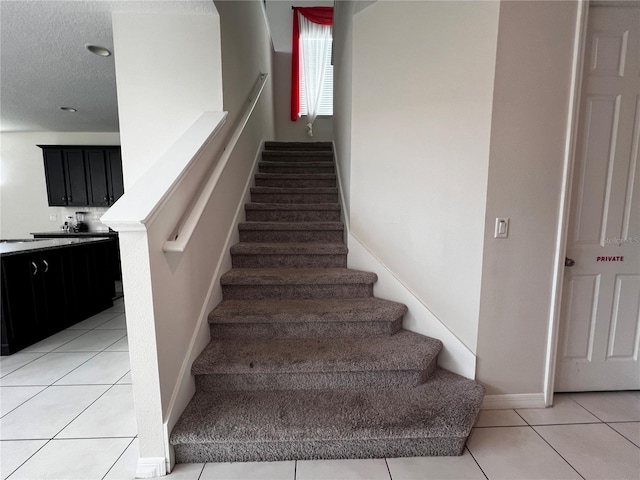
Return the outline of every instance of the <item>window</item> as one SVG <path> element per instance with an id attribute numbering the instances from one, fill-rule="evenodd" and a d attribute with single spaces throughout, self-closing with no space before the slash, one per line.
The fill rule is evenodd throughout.
<path id="1" fill-rule="evenodd" d="M 333 114 L 333 92 L 332 41 L 333 7 L 293 7 L 292 75 L 291 86 L 291 121 L 296 121 L 304 115 L 308 135 L 313 137 L 313 123 L 318 115 L 325 115 L 329 116 Z"/>
<path id="2" fill-rule="evenodd" d="M 299 84 L 300 106 L 299 116 L 303 116 L 307 115 L 306 89 L 305 80 L 306 76 L 305 67 L 305 63 L 303 60 L 303 55 L 311 55 L 310 61 L 306 63 L 311 65 L 312 70 L 310 72 L 312 78 L 317 78 L 320 74 L 320 68 L 324 62 L 325 74 L 321 87 L 321 92 L 317 115 L 323 116 L 329 116 L 333 115 L 333 65 L 331 64 L 332 54 L 332 44 L 322 59 L 318 54 L 321 49 L 317 44 L 323 40 L 300 37 L 300 71 Z"/>

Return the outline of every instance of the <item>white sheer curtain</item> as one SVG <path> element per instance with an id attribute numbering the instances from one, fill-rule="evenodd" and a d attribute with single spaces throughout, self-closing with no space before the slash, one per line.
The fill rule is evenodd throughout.
<path id="1" fill-rule="evenodd" d="M 308 135 L 313 137 L 313 124 L 317 116 L 325 77 L 327 73 L 327 64 L 326 59 L 330 52 L 332 41 L 332 27 L 328 25 L 321 25 L 310 21 L 298 12 L 300 35 L 300 55 L 301 75 L 304 81 L 304 92 L 300 93 L 305 95 L 307 110 L 307 122 L 306 126 Z"/>

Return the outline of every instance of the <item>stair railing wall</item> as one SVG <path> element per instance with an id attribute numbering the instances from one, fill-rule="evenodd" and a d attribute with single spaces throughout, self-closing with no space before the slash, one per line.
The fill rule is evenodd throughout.
<path id="1" fill-rule="evenodd" d="M 205 112 L 159 160 L 125 194 L 103 217 L 102 221 L 120 233 L 124 290 L 134 395 L 140 446 L 138 474 L 146 477 L 162 475 L 171 470 L 173 459 L 168 434 L 195 391 L 195 385 L 189 369 L 193 360 L 209 341 L 208 313 L 221 299 L 219 276 L 231 266 L 229 247 L 237 241 L 237 223 L 242 220 L 242 210 L 264 141 L 263 111 L 270 108 L 267 95 L 259 96 L 268 77 L 261 74 L 242 111 L 236 112 L 236 125 L 225 124 L 227 112 Z"/>
<path id="2" fill-rule="evenodd" d="M 212 173 L 196 201 L 191 209 L 180 224 L 176 229 L 177 233 L 170 239 L 165 242 L 163 249 L 166 252 L 184 252 L 192 236 L 213 193 L 228 162 L 232 152 L 253 112 L 264 88 L 268 76 L 266 73 L 260 75 L 256 85 L 248 98 L 248 106 L 239 121 Z"/>

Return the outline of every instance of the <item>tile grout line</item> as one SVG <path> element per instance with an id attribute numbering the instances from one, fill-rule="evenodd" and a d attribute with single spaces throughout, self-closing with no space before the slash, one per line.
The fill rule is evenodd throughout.
<path id="1" fill-rule="evenodd" d="M 296 480 L 297 478 L 297 462 L 299 461 L 295 460 L 294 463 L 294 479 L 292 480 Z"/>
<path id="2" fill-rule="evenodd" d="M 578 472 L 578 470 L 557 451 L 556 448 L 551 445 L 533 426 L 529 426 L 551 449 L 557 453 L 557 455 L 565 461 L 582 479 L 586 478 Z"/>
<path id="3" fill-rule="evenodd" d="M 6 477 L 6 480 L 9 480 L 12 475 L 23 466 L 30 460 L 41 450 L 52 441 L 49 439 L 45 441 L 45 443 L 19 465 Z"/>
<path id="4" fill-rule="evenodd" d="M 126 445 L 122 452 L 115 460 L 111 466 L 105 473 L 102 477 L 103 480 L 109 473 L 120 459 L 135 440 L 136 437 L 135 437 L 131 439 L 130 443 Z M 128 437 L 106 437 L 109 438 L 130 438 Z"/>
<path id="5" fill-rule="evenodd" d="M 201 478 L 207 463 L 208 462 L 204 462 L 201 470 L 198 476 L 197 480 L 200 480 Z M 175 466 L 174 467 L 175 469 Z"/>
<path id="6" fill-rule="evenodd" d="M 0 380 L 28 365 L 33 362 L 37 360 L 48 353 L 50 352 L 43 353 L 41 352 L 23 352 L 27 354 L 31 353 L 35 353 L 36 354 L 41 353 L 41 355 L 35 358 L 23 365 L 8 373 L 2 376 L 0 372 Z M 15 353 L 17 354 L 21 352 L 20 351 Z"/>
<path id="7" fill-rule="evenodd" d="M 635 443 L 620 432 L 613 428 L 609 423 L 605 422 L 602 423 L 605 425 L 634 446 L 640 449 L 640 445 L 636 445 Z M 636 422 L 636 423 L 640 423 L 640 422 Z"/>
<path id="8" fill-rule="evenodd" d="M 39 395 L 46 390 L 50 386 L 36 385 L 22 385 L 18 386 L 6 386 L 1 388 L 7 388 L 34 387 L 44 387 L 44 388 L 31 397 L 30 397 L 12 409 L 3 414 L 0 418 L 0 419 L 3 418 L 23 405 L 34 398 Z M 0 441 L 2 440 L 0 437 Z"/>
<path id="9" fill-rule="evenodd" d="M 569 398 L 578 405 L 586 411 L 592 415 L 596 418 L 602 423 L 605 423 L 603 419 L 602 419 L 587 408 L 574 399 L 572 395 L 569 395 Z"/>
<path id="10" fill-rule="evenodd" d="M 489 480 L 489 478 L 482 467 L 481 466 L 478 461 L 473 454 L 467 445 L 465 445 L 465 448 L 469 453 L 478 467 L 482 473 L 484 475 L 485 479 Z"/>
<path id="11" fill-rule="evenodd" d="M 387 470 L 389 476 L 389 480 L 393 480 L 390 470 L 390 468 L 386 456 L 384 459 Z"/>

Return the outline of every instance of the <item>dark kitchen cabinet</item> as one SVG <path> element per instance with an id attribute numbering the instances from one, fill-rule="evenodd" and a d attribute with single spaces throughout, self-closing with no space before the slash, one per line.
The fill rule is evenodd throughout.
<path id="1" fill-rule="evenodd" d="M 1 327 L 2 331 L 1 355 L 11 354 L 43 339 L 112 306 L 112 299 L 115 293 L 110 271 L 109 242 L 91 242 L 83 244 L 8 255 L 3 255 L 1 261 L 2 275 Z"/>
<path id="2" fill-rule="evenodd" d="M 70 323 L 66 321 L 69 301 L 65 286 L 69 272 L 65 272 L 65 264 L 70 263 L 64 259 L 63 251 L 53 251 L 16 255 L 2 259 L 2 279 L 3 283 L 2 300 L 2 354 L 12 353 L 42 339 L 67 327 Z"/>
<path id="3" fill-rule="evenodd" d="M 85 150 L 87 178 L 87 183 L 89 191 L 89 205 L 96 206 L 111 206 L 124 192 L 121 156 L 119 149 L 98 148 Z"/>
<path id="4" fill-rule="evenodd" d="M 45 169 L 45 174 L 49 204 L 51 206 L 83 206 L 88 204 L 88 197 L 84 159 L 83 152 L 79 150 L 49 149 L 43 152 Z"/>
<path id="5" fill-rule="evenodd" d="M 123 174 L 120 147 L 114 146 L 61 146 L 39 145 L 43 152 L 49 206 L 111 206 L 124 192 Z"/>

